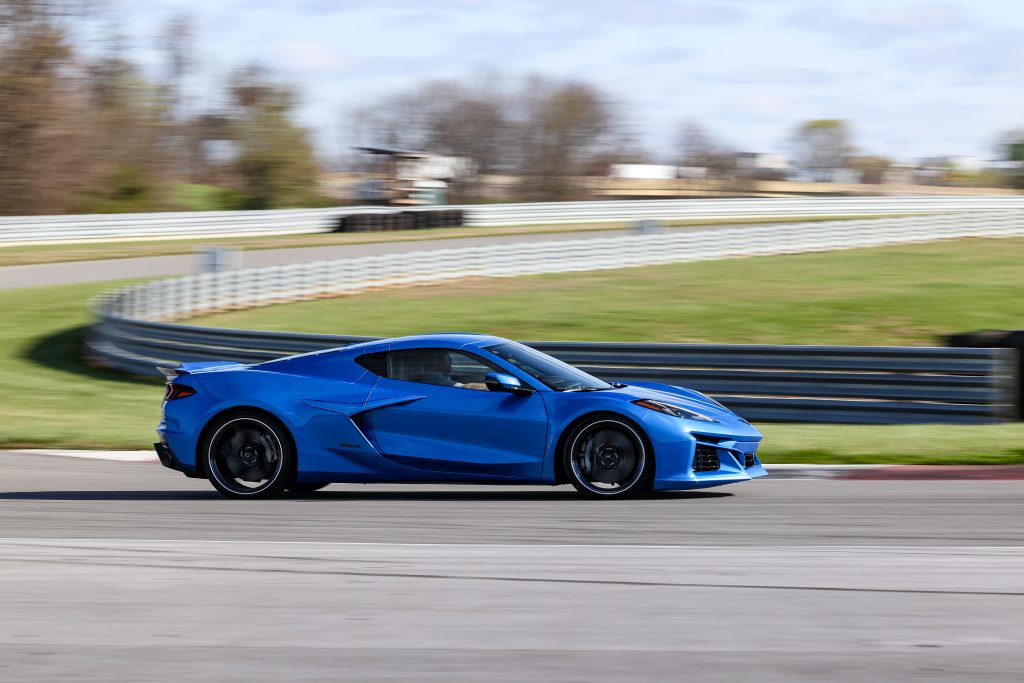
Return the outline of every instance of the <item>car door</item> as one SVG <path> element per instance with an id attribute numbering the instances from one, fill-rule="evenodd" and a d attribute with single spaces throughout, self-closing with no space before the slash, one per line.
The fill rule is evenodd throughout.
<path id="1" fill-rule="evenodd" d="M 547 415 L 543 399 L 538 393 L 520 394 L 487 390 L 483 382 L 487 372 L 504 371 L 476 355 L 453 349 L 406 349 L 388 352 L 386 375 L 377 383 L 367 403 L 374 437 L 385 457 L 405 465 L 427 470 L 463 475 L 490 475 L 498 477 L 532 478 L 540 476 L 547 436 Z"/>

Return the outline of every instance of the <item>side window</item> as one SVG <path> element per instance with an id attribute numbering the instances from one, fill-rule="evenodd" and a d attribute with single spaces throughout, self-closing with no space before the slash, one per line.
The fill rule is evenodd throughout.
<path id="1" fill-rule="evenodd" d="M 435 385 L 480 390 L 486 391 L 485 377 L 488 372 L 501 371 L 497 367 L 478 357 L 464 352 L 448 349 L 408 349 L 387 353 L 387 376 L 393 379 Z"/>
<path id="2" fill-rule="evenodd" d="M 379 376 L 387 377 L 387 352 L 366 354 L 358 357 L 354 361 L 367 370 Z"/>

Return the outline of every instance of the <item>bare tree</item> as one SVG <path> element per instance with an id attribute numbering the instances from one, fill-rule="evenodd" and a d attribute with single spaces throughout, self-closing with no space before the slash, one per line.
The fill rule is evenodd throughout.
<path id="1" fill-rule="evenodd" d="M 168 76 L 154 86 L 127 57 L 115 29 L 90 23 L 109 15 L 93 11 L 86 0 L 0 0 L 0 213 L 15 214 L 142 210 L 157 210 L 176 206 L 170 191 L 178 178 L 190 176 L 190 161 L 209 139 L 232 144 L 235 155 L 217 161 L 223 172 L 217 180 L 235 184 L 238 195 L 254 206 L 296 205 L 316 200 L 317 169 L 307 131 L 293 123 L 294 92 L 275 83 L 265 72 L 245 71 L 230 85 L 233 107 L 221 112 L 189 113 L 182 86 L 194 57 L 189 19 L 173 18 L 163 34 Z M 88 39 L 103 49 L 81 50 L 81 42 Z"/>
<path id="2" fill-rule="evenodd" d="M 516 160 L 522 179 L 521 193 L 526 200 L 554 200 L 568 198 L 574 194 L 573 177 L 585 173 L 596 158 L 602 154 L 617 137 L 620 127 L 618 117 L 608 98 L 594 87 L 581 82 L 557 82 L 534 77 L 524 83 L 518 101 L 522 105 L 517 119 Z"/>
<path id="3" fill-rule="evenodd" d="M 794 135 L 793 141 L 797 166 L 815 181 L 824 182 L 833 180 L 837 171 L 846 168 L 852 149 L 848 124 L 840 119 L 818 119 L 805 122 L 799 126 Z"/>
<path id="4" fill-rule="evenodd" d="M 0 213 L 39 213 L 66 209 L 80 177 L 70 177 L 62 168 L 72 158 L 75 145 L 72 126 L 75 95 L 67 86 L 68 81 L 67 68 L 72 50 L 59 20 L 64 9 L 56 4 L 34 0 L 4 0 L 0 5 Z M 58 183 L 63 178 L 72 181 L 71 186 Z"/>
<path id="5" fill-rule="evenodd" d="M 190 125 L 190 112 L 189 99 L 185 93 L 185 84 L 197 61 L 195 45 L 195 23 L 193 18 L 184 12 L 173 16 L 161 27 L 157 39 L 157 45 L 163 57 L 163 76 L 158 87 L 161 119 L 160 136 L 168 173 L 182 176 L 193 181 L 202 171 L 201 143 L 194 126 Z"/>
<path id="6" fill-rule="evenodd" d="M 509 143 L 509 125 L 502 94 L 494 89 L 485 85 L 478 89 L 463 84 L 448 82 L 440 82 L 427 85 L 421 92 L 425 134 L 424 145 L 450 155 L 464 157 L 472 160 L 480 171 L 486 173 L 498 170 Z"/>
<path id="7" fill-rule="evenodd" d="M 410 92 L 398 94 L 353 113 L 350 118 L 350 137 L 361 145 L 382 145 L 469 158 L 481 173 L 504 172 L 521 175 L 520 195 L 529 199 L 555 199 L 573 194 L 572 177 L 588 172 L 596 163 L 614 158 L 636 156 L 635 147 L 627 144 L 614 107 L 603 93 L 588 84 L 532 77 L 511 88 L 501 88 L 490 82 L 431 81 Z"/>
<path id="8" fill-rule="evenodd" d="M 866 184 L 881 184 L 885 178 L 886 173 L 892 165 L 891 160 L 882 156 L 866 155 L 851 158 L 849 161 L 851 167 L 860 173 L 860 182 Z"/>
<path id="9" fill-rule="evenodd" d="M 359 145 L 380 145 L 412 150 L 434 152 L 469 158 L 484 172 L 492 170 L 499 162 L 508 144 L 508 120 L 505 112 L 508 96 L 487 84 L 477 86 L 454 81 L 431 81 L 411 91 L 398 94 L 357 110 L 350 115 L 350 138 Z"/>
<path id="10" fill-rule="evenodd" d="M 731 179 L 736 175 L 736 154 L 735 150 L 723 144 L 700 123 L 695 121 L 684 121 L 679 127 L 676 140 L 677 162 L 679 166 L 704 169 L 708 178 Z"/>
<path id="11" fill-rule="evenodd" d="M 167 73 L 166 80 L 170 85 L 176 98 L 180 99 L 183 82 L 194 65 L 196 60 L 194 54 L 195 44 L 195 23 L 193 17 L 185 12 L 171 17 L 161 29 L 159 39 L 159 45 L 165 56 Z"/>
<path id="12" fill-rule="evenodd" d="M 710 160 L 718 146 L 701 123 L 690 120 L 682 123 L 679 127 L 676 144 L 677 150 L 677 162 L 679 166 L 707 168 Z"/>

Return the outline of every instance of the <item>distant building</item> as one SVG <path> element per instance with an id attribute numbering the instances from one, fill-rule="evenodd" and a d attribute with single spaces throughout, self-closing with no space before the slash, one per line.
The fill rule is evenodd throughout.
<path id="1" fill-rule="evenodd" d="M 917 182 L 924 184 L 947 185 L 960 184 L 966 176 L 974 176 L 985 170 L 990 165 L 978 157 L 955 156 L 938 156 L 921 159 L 914 174 Z"/>
<path id="2" fill-rule="evenodd" d="M 907 164 L 894 164 L 886 169 L 882 176 L 882 184 L 891 185 L 911 185 L 915 183 L 915 176 L 916 170 L 914 166 Z"/>
<path id="3" fill-rule="evenodd" d="M 686 178 L 697 179 L 708 177 L 708 169 L 703 167 L 650 164 L 612 164 L 609 170 L 608 177 L 618 179 L 647 180 L 669 180 Z"/>
<path id="4" fill-rule="evenodd" d="M 773 153 L 742 152 L 736 154 L 736 168 L 738 175 L 750 178 L 769 180 L 781 180 L 790 177 L 793 172 L 793 168 L 787 156 L 783 154 Z"/>
<path id="5" fill-rule="evenodd" d="M 446 203 L 450 182 L 475 175 L 476 169 L 472 161 L 465 158 L 444 156 L 425 152 L 378 147 L 361 147 L 355 148 L 369 155 L 375 160 L 373 174 L 355 185 L 355 198 L 362 203 L 393 205 L 429 205 Z"/>
<path id="6" fill-rule="evenodd" d="M 642 164 L 612 164 L 609 173 L 609 177 L 619 179 L 648 179 L 665 180 L 678 178 L 677 167 L 672 165 Z"/>

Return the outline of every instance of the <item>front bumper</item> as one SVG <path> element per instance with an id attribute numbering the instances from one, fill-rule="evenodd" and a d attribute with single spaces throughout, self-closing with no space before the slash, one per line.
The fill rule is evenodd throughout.
<path id="1" fill-rule="evenodd" d="M 690 451 L 682 461 L 688 465 L 684 468 L 670 471 L 656 478 L 653 486 L 654 490 L 679 490 L 704 488 L 751 480 L 768 474 L 755 454 L 759 442 L 737 440 L 719 437 L 712 441 L 697 434 L 692 434 L 694 441 L 689 445 Z M 704 457 L 698 457 L 697 452 L 700 448 Z M 717 468 L 708 464 L 717 460 Z"/>

